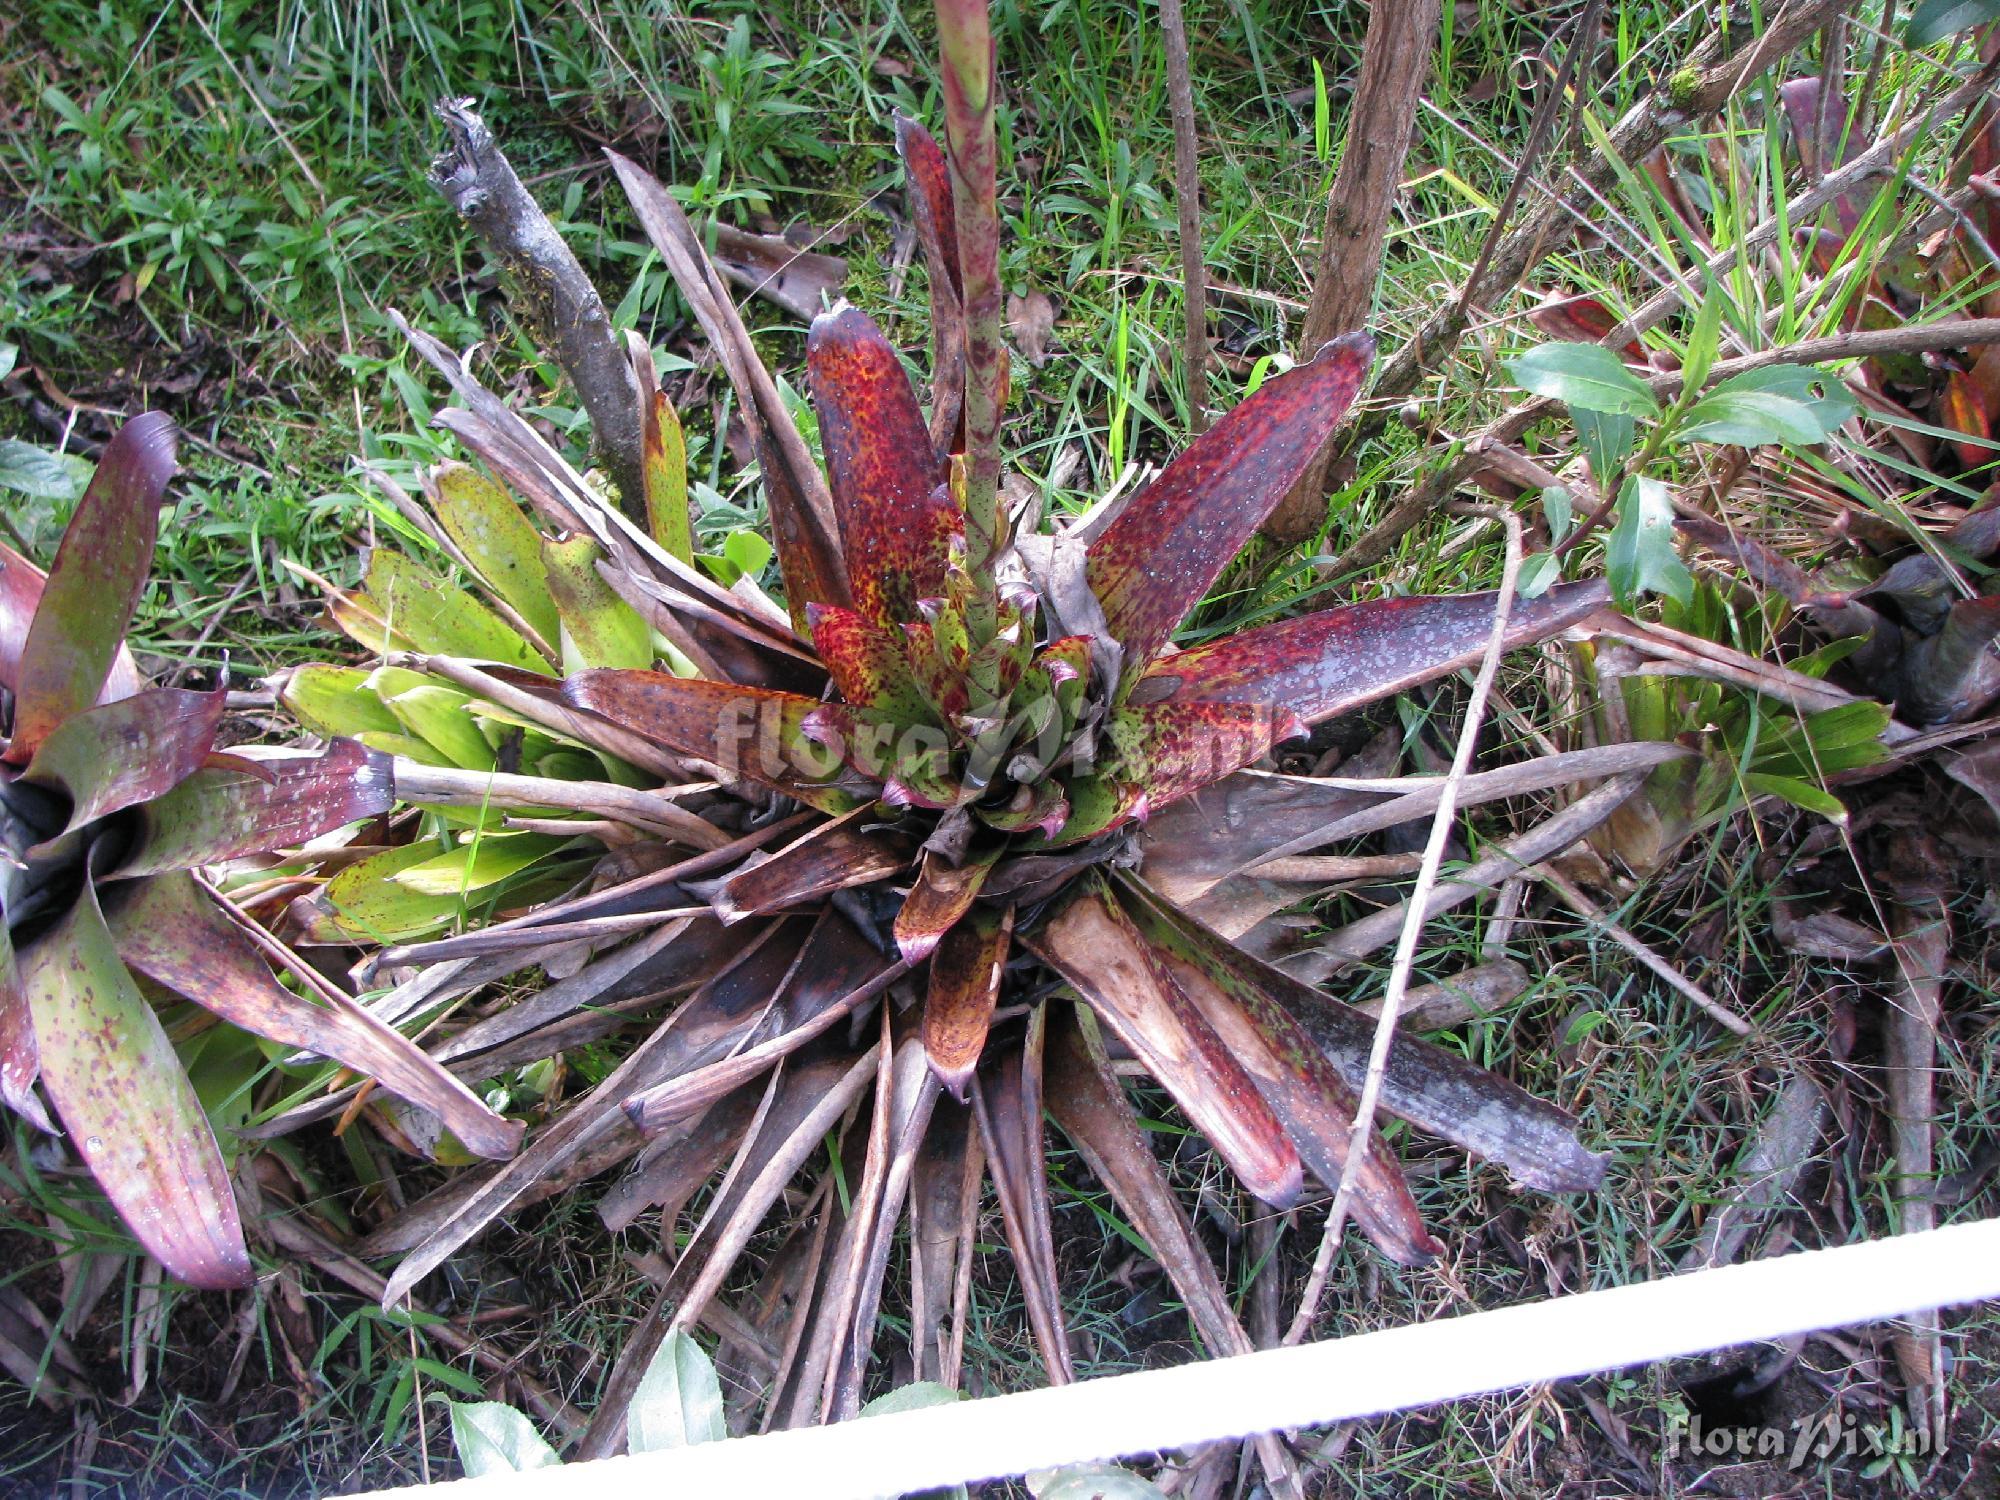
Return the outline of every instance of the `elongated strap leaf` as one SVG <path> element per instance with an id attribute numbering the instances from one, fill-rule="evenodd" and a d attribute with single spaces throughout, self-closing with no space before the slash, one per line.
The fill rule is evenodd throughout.
<path id="1" fill-rule="evenodd" d="M 945 485 L 946 475 L 933 450 L 922 413 L 894 348 L 865 314 L 845 303 L 815 320 L 807 341 L 808 371 L 855 608 L 885 627 L 916 619 L 915 601 L 941 593 L 951 540 L 963 523 Z"/>
<path id="2" fill-rule="evenodd" d="M 1384 1110 L 1506 1168 L 1520 1183 L 1549 1192 L 1590 1191 L 1602 1185 L 1607 1160 L 1582 1146 L 1573 1117 L 1457 1053 L 1407 1035 L 1398 1035 L 1391 1050 L 1380 1097 Z M 1175 924 L 1211 972 L 1227 971 L 1264 993 L 1297 1023 L 1352 1091 L 1362 1088 L 1376 1021 L 1217 937 L 1189 918 Z"/>
<path id="3" fill-rule="evenodd" d="M 727 291 L 682 210 L 656 178 L 623 155 L 605 151 L 645 231 L 655 245 L 724 366 L 757 449 L 779 561 L 794 626 L 802 636 L 806 632 L 805 609 L 811 603 L 852 604 L 828 488 L 780 398 L 775 381 L 763 365 Z"/>
<path id="4" fill-rule="evenodd" d="M 1244 1065 L 1287 1130 L 1307 1167 L 1329 1190 L 1338 1186 L 1346 1164 L 1358 1097 L 1289 1014 L 1230 960 L 1235 950 L 1208 940 L 1208 935 L 1173 909 L 1151 900 L 1137 882 L 1120 879 L 1120 893 L 1126 913 L 1230 1051 Z M 1351 1204 L 1357 1222 L 1380 1249 L 1404 1265 L 1427 1264 L 1442 1248 L 1425 1229 L 1397 1159 L 1377 1132 L 1354 1182 Z"/>
<path id="5" fill-rule="evenodd" d="M 1074 1379 L 1054 1257 L 1043 1132 L 1042 1085 L 1045 1009 L 1031 1013 L 1026 1039 L 992 1063 L 975 1081 L 971 1099 L 1001 1207 L 1003 1227 L 1021 1284 L 1031 1330 L 1051 1384 L 1067 1384 Z"/>
<path id="6" fill-rule="evenodd" d="M 296 845 L 354 822 L 386 813 L 395 805 L 389 758 L 350 740 L 334 740 L 317 756 L 289 756 L 258 761 L 262 775 L 234 769 L 200 770 L 142 808 L 142 826 L 131 853 L 107 878 L 124 879 L 215 863 Z"/>
<path id="7" fill-rule="evenodd" d="M 1245 703 L 1193 703 L 1167 702 L 1120 709 L 1106 722 L 1109 762 L 1105 769 L 1114 780 L 1144 789 L 1149 809 L 1161 808 L 1258 760 L 1279 742 L 1305 733 L 1305 726 L 1290 709 Z"/>
<path id="8" fill-rule="evenodd" d="M 119 954 L 127 964 L 232 1024 L 277 1042 L 332 1059 L 376 1079 L 395 1093 L 434 1112 L 470 1151 L 502 1160 L 516 1151 L 525 1126 L 498 1115 L 423 1050 L 352 1002 L 340 1005 L 317 1003 L 278 984 L 257 948 L 184 873 L 171 873 L 118 888 L 106 914 Z"/>
<path id="9" fill-rule="evenodd" d="M 226 1288 L 247 1285 L 252 1274 L 230 1181 L 203 1110 L 160 1023 L 122 964 L 88 881 L 66 915 L 21 954 L 21 978 L 33 1022 L 43 1084 L 72 1142 L 132 1233 L 174 1276 L 199 1288 Z"/>
<path id="10" fill-rule="evenodd" d="M 690 510 L 685 436 L 679 415 L 661 387 L 650 346 L 637 331 L 627 333 L 628 350 L 641 393 L 642 458 L 644 467 L 646 524 L 651 537 L 672 556 L 692 567 L 694 562 L 692 517 Z"/>
<path id="11" fill-rule="evenodd" d="M 1011 945 L 1015 911 L 1012 906 L 1002 909 L 983 907 L 950 928 L 932 956 L 922 1027 L 923 1043 L 931 1069 L 941 1084 L 962 1102 L 985 1047 Z"/>
<path id="12" fill-rule="evenodd" d="M 210 752 L 226 701 L 226 692 L 158 689 L 83 711 L 68 718 L 45 738 L 22 775 L 27 781 L 68 794 L 72 805 L 65 831 L 158 796 L 196 772 Z"/>
<path id="13" fill-rule="evenodd" d="M 916 840 L 893 830 L 861 827 L 857 820 L 868 816 L 864 807 L 813 830 L 779 852 L 731 878 L 716 895 L 713 905 L 724 922 L 776 911 L 834 891 L 876 883 L 907 869 L 917 853 Z"/>
<path id="14" fill-rule="evenodd" d="M 1146 1066 L 1258 1198 L 1280 1208 L 1296 1202 L 1302 1187 L 1302 1165 L 1292 1143 L 1254 1082 L 1185 995 L 1153 947 L 1141 938 L 1100 878 L 1085 877 L 1046 920 L 1023 937 L 1026 946 L 1073 985 Z"/>
<path id="15" fill-rule="evenodd" d="M 33 1025 L 4 913 L 0 913 L 0 1102 L 46 1132 L 53 1134 L 55 1129 L 33 1088 L 39 1073 L 39 1056 Z"/>
<path id="16" fill-rule="evenodd" d="M 540 556 L 543 537 L 515 499 L 497 483 L 469 465 L 451 461 L 426 472 L 421 478 L 432 511 L 446 535 L 455 543 L 483 584 L 509 605 L 546 643 L 554 643 L 559 625 Z"/>
<path id="17" fill-rule="evenodd" d="M 911 1194 L 909 1251 L 912 1361 L 919 1379 L 936 1380 L 956 1390 L 962 1361 L 965 1311 L 984 1170 L 983 1155 L 968 1106 L 939 1099 L 914 1166 Z M 950 1338 L 945 1335 L 945 1319 L 957 1304 L 957 1326 Z"/>
<path id="18" fill-rule="evenodd" d="M 821 706 L 818 701 L 801 695 L 647 671 L 592 670 L 575 674 L 562 683 L 562 697 L 570 706 L 596 713 L 652 742 L 717 767 L 726 774 L 769 787 L 829 813 L 847 812 L 866 801 L 876 789 L 844 772 L 838 756 L 823 749 L 801 731 L 806 717 Z"/>
<path id="19" fill-rule="evenodd" d="M 954 202 L 948 161 L 942 148 L 921 124 L 898 112 L 895 123 L 898 153 L 906 172 L 906 208 L 914 224 L 926 266 L 931 309 L 932 361 L 930 431 L 935 452 L 941 457 L 956 449 L 965 383 L 965 326 Z"/>
<path id="20" fill-rule="evenodd" d="M 1124 646 L 1126 684 L 1155 657 L 1176 626 L 1210 588 L 1336 428 L 1359 392 L 1375 352 L 1370 338 L 1351 333 L 1324 347 L 1312 362 L 1272 378 L 1181 453 L 1146 489 L 1134 497 L 1090 546 L 1086 575 L 1115 637 Z"/>
<path id="21" fill-rule="evenodd" d="M 157 509 L 176 468 L 177 437 L 172 420 L 162 412 L 146 412 L 129 420 L 111 440 L 63 538 L 19 654 L 13 686 L 16 698 L 12 739 L 3 758 L 21 765 L 58 724 L 96 702 L 111 672 L 150 570 L 157 531 Z"/>
<path id="22" fill-rule="evenodd" d="M 1131 701 L 1270 703 L 1290 709 L 1308 723 L 1318 723 L 1476 662 L 1485 649 L 1492 627 L 1494 594 L 1394 598 L 1329 609 L 1237 633 L 1155 662 L 1132 690 Z M 1548 637 L 1606 605 L 1609 591 L 1601 580 L 1557 585 L 1535 599 L 1514 601 L 1505 638 L 1510 649 Z"/>

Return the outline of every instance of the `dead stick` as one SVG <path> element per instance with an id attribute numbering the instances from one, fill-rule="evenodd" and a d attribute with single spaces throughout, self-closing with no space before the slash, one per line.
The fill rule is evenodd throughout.
<path id="1" fill-rule="evenodd" d="M 1331 337 L 1363 326 L 1372 307 L 1386 236 L 1439 23 L 1440 0 L 1400 0 L 1372 6 L 1340 167 L 1329 195 L 1312 296 L 1298 341 L 1298 356 L 1307 360 Z M 1330 442 L 1315 458 L 1263 525 L 1263 534 L 1281 547 L 1292 547 L 1314 535 L 1326 518 L 1326 476 L 1332 449 Z"/>
<path id="2" fill-rule="evenodd" d="M 429 180 L 508 270 L 515 287 L 514 307 L 570 379 L 589 416 L 596 452 L 619 490 L 621 506 L 637 520 L 644 521 L 644 471 L 640 395 L 630 358 L 594 284 L 521 181 L 469 99 L 439 100 L 435 110 L 451 135 L 451 148 L 433 163 Z"/>
<path id="3" fill-rule="evenodd" d="M 1184 371 L 1191 434 L 1201 434 L 1208 426 L 1206 280 L 1201 233 L 1201 208 L 1197 134 L 1186 30 L 1181 0 L 1160 0 L 1160 16 L 1165 44 L 1169 105 L 1174 127 L 1176 186 L 1185 316 Z"/>

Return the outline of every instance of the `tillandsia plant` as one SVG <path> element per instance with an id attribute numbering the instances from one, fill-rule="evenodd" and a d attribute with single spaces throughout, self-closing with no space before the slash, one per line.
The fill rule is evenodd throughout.
<path id="1" fill-rule="evenodd" d="M 583 1453 L 610 1451 L 638 1376 L 667 1332 L 711 1319 L 768 1426 L 848 1416 L 859 1410 L 895 1228 L 909 1210 L 912 1360 L 919 1378 L 955 1382 L 964 1334 L 964 1289 L 983 1178 L 990 1169 L 1038 1349 L 1051 1380 L 1070 1377 L 1042 1158 L 1044 1110 L 1067 1132 L 1168 1269 L 1212 1350 L 1249 1348 L 1219 1279 L 1147 1146 L 1113 1059 L 1137 1059 L 1261 1201 L 1282 1207 L 1342 1178 L 1373 1022 L 1229 940 L 1306 892 L 1259 865 L 1416 812 L 1394 793 L 1259 769 L 1276 745 L 1339 714 L 1471 664 L 1493 633 L 1493 596 L 1390 599 L 1307 614 L 1175 650 L 1171 638 L 1339 423 L 1368 377 L 1371 343 L 1352 333 L 1263 384 L 1133 496 L 1049 531 L 1012 514 L 998 448 L 1008 375 L 998 327 L 992 45 L 982 5 L 940 5 L 949 152 L 910 119 L 896 128 L 933 303 L 933 373 L 927 414 L 892 344 L 866 315 L 842 304 L 815 319 L 805 352 L 825 471 L 794 425 L 696 234 L 659 182 L 613 153 L 619 179 L 731 379 L 760 462 L 784 601 L 709 578 L 573 466 L 435 339 L 409 335 L 462 401 L 438 419 L 553 532 L 596 547 L 594 572 L 646 621 L 674 670 L 471 659 L 382 644 L 389 665 L 442 678 L 520 719 L 650 771 L 708 835 L 662 830 L 648 870 L 460 934 L 379 953 L 371 966 L 400 980 L 371 1005 L 389 1019 L 429 1015 L 479 983 L 561 955 L 564 978 L 447 1036 L 433 1053 L 470 1079 L 617 1033 L 677 996 L 618 1065 L 503 1166 L 448 1185 L 369 1235 L 357 1253 L 404 1256 L 384 1295 L 396 1300 L 505 1212 L 637 1156 L 601 1210 L 619 1228 L 655 1208 L 676 1256 L 657 1307 L 619 1358 Z M 1605 1170 L 1563 1113 L 1449 1051 L 1406 1039 L 1391 1054 L 1384 1107 L 1552 1192 L 1594 1188 Z M 1377 1137 L 1353 1175 L 1355 1220 L 1395 1260 L 1416 1264 L 1436 1253 L 1392 1151 Z M 767 1261 L 753 1316 L 721 1317 L 716 1298 L 774 1204 L 829 1140 L 835 1148 L 788 1218 L 794 1233 Z M 1619 746 L 1539 763 L 1508 792 L 1620 773 L 1582 809 L 1600 819 L 1674 746 Z M 1560 583 L 1508 614 L 1507 643 L 1539 640 L 1605 607 L 1602 584 Z M 273 1124 L 279 1130 L 340 1109 L 334 1095 Z M 720 1178 L 684 1239 L 680 1212 Z"/>
<path id="2" fill-rule="evenodd" d="M 216 749 L 227 691 L 143 687 L 123 639 L 148 578 L 163 491 L 175 471 L 176 434 L 162 413 L 132 418 L 110 442 L 45 577 L 24 557 L 0 545 L 0 876 L 0 1099 L 42 1130 L 56 1131 L 41 1095 L 132 1234 L 177 1277 L 200 1287 L 243 1285 L 252 1272 L 223 1155 L 148 992 L 182 996 L 211 1016 L 283 1045 L 336 1059 L 437 1112 L 478 1152 L 503 1157 L 516 1147 L 520 1128 L 496 1115 L 419 1049 L 329 986 L 291 991 L 268 968 L 268 956 L 289 957 L 203 880 L 204 868 L 294 845 L 390 809 L 388 758 L 345 740 L 314 754 L 250 754 Z"/>

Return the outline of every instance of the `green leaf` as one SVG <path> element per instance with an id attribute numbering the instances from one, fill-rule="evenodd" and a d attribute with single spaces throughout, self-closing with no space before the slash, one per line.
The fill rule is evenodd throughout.
<path id="1" fill-rule="evenodd" d="M 550 665 L 513 629 L 469 593 L 397 553 L 378 547 L 371 555 L 363 588 L 389 629 L 413 643 L 418 650 L 496 662 L 546 674 Z"/>
<path id="2" fill-rule="evenodd" d="M 1517 593 L 1520 598 L 1531 599 L 1539 597 L 1560 577 L 1561 561 L 1551 550 L 1532 555 L 1523 561 L 1517 580 Z"/>
<path id="3" fill-rule="evenodd" d="M 524 833 L 480 836 L 475 844 L 436 855 L 398 869 L 389 878 L 396 884 L 419 895 L 453 897 L 484 889 L 521 871 L 562 846 L 565 840 L 551 835 Z"/>
<path id="4" fill-rule="evenodd" d="M 859 1417 L 887 1415 L 954 1404 L 962 1399 L 961 1393 L 938 1382 L 918 1381 L 904 1385 L 870 1401 L 859 1410 Z"/>
<path id="5" fill-rule="evenodd" d="M 469 711 L 472 696 L 424 675 L 404 668 L 381 667 L 369 675 L 366 686 L 377 695 L 403 729 L 443 755 L 450 764 L 469 770 L 491 771 L 497 762 L 495 752 Z"/>
<path id="6" fill-rule="evenodd" d="M 504 1402 L 448 1402 L 454 1447 L 467 1477 L 475 1478 L 496 1473 L 513 1473 L 561 1465 L 558 1453 L 536 1430 L 527 1415 Z"/>
<path id="7" fill-rule="evenodd" d="M 1608 490 L 1617 484 L 1622 467 L 1633 449 L 1636 438 L 1636 421 L 1630 413 L 1604 413 L 1572 408 L 1571 413 L 1591 474 L 1599 486 Z"/>
<path id="8" fill-rule="evenodd" d="M 401 871 L 436 857 L 436 847 L 427 842 L 382 851 L 338 871 L 322 890 L 325 901 L 332 910 L 334 927 L 352 935 L 387 944 L 426 933 L 454 919 L 463 908 L 454 885 L 452 894 L 442 896 L 423 894 L 395 882 L 392 877 Z"/>
<path id="9" fill-rule="evenodd" d="M 1772 795 L 1788 803 L 1836 822 L 1845 822 L 1848 811 L 1842 802 L 1822 787 L 1801 779 L 1760 773 L 1748 773 L 1743 777 L 1746 788 L 1755 795 Z"/>
<path id="10" fill-rule="evenodd" d="M 18 357 L 18 347 L 0 340 L 0 379 L 4 379 L 15 367 Z"/>
<path id="11" fill-rule="evenodd" d="M 1544 487 L 1540 495 L 1540 502 L 1549 530 L 1552 541 L 1560 542 L 1569 532 L 1574 520 L 1573 497 L 1569 489 L 1561 484 Z"/>
<path id="12" fill-rule="evenodd" d="M 1660 592 L 1686 605 L 1692 598 L 1693 579 L 1675 548 L 1671 494 L 1666 485 L 1657 480 L 1635 476 L 1621 489 L 1617 507 L 1618 519 L 1607 548 L 1607 573 L 1614 594 L 1623 606 L 1644 593 Z"/>
<path id="13" fill-rule="evenodd" d="M 1629 369 L 1616 353 L 1597 344 L 1551 343 L 1534 347 L 1507 364 L 1517 384 L 1534 394 L 1562 400 L 1572 409 L 1618 414 L 1658 416 L 1658 404 L 1647 384 Z"/>
<path id="14" fill-rule="evenodd" d="M 1922 0 L 1911 14 L 1905 38 L 1905 46 L 1918 50 L 1982 24 L 2000 20 L 2000 0 Z"/>
<path id="15" fill-rule="evenodd" d="M 33 498 L 67 502 L 80 494 L 92 473 L 89 463 L 74 455 L 63 455 L 17 439 L 0 439 L 0 488 L 15 491 Z"/>
<path id="16" fill-rule="evenodd" d="M 627 1412 L 628 1448 L 632 1454 L 652 1452 L 721 1440 L 726 1436 L 722 1399 L 716 1369 L 704 1350 L 683 1329 L 671 1329 L 641 1379 Z"/>
<path id="17" fill-rule="evenodd" d="M 279 697 L 286 707 L 307 729 L 326 737 L 341 736 L 358 737 L 367 732 L 400 734 L 401 723 L 368 685 L 371 674 L 365 669 L 313 664 L 295 669 Z"/>
<path id="18" fill-rule="evenodd" d="M 464 464 L 445 464 L 429 476 L 427 482 L 432 508 L 446 534 L 456 543 L 483 583 L 517 612 L 546 643 L 554 644 L 558 627 L 556 608 L 550 594 L 541 552 L 543 538 L 513 499 L 498 485 Z"/>
<path id="19" fill-rule="evenodd" d="M 563 668 L 568 672 L 595 668 L 650 669 L 653 659 L 650 629 L 645 620 L 604 581 L 595 567 L 603 552 L 592 539 L 580 535 L 563 542 L 545 541 L 541 546 L 549 587 L 560 615 Z"/>
<path id="20" fill-rule="evenodd" d="M 1717 356 L 1723 307 L 1722 297 L 1717 286 L 1711 283 L 1703 300 L 1687 342 L 1682 374 L 1684 391 L 1700 391 Z"/>
<path id="21" fill-rule="evenodd" d="M 1826 420 L 1839 410 L 1839 403 L 1823 398 L 1809 402 L 1786 392 L 1782 383 L 1730 381 L 1724 382 L 1690 407 L 1673 435 L 1676 443 L 1703 441 L 1749 447 L 1785 443 L 1807 446 L 1822 442 L 1853 409 L 1850 402 L 1836 420 Z"/>

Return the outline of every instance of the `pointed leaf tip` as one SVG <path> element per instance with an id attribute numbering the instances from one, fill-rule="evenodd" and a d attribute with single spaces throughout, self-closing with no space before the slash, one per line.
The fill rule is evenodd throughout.
<path id="1" fill-rule="evenodd" d="M 1209 589 L 1333 433 L 1359 393 L 1372 362 L 1374 345 L 1365 334 L 1349 334 L 1328 343 L 1313 361 L 1272 378 L 1175 458 L 1153 483 L 1131 500 L 1089 548 L 1086 576 L 1114 636 L 1124 645 L 1127 683 L 1157 655 L 1178 623 Z"/>
<path id="2" fill-rule="evenodd" d="M 111 671 L 149 575 L 158 524 L 157 507 L 177 467 L 177 432 L 170 416 L 150 411 L 130 419 L 111 440 L 61 542 L 18 657 L 13 735 L 5 759 L 21 765 L 58 724 L 95 703 Z"/>

